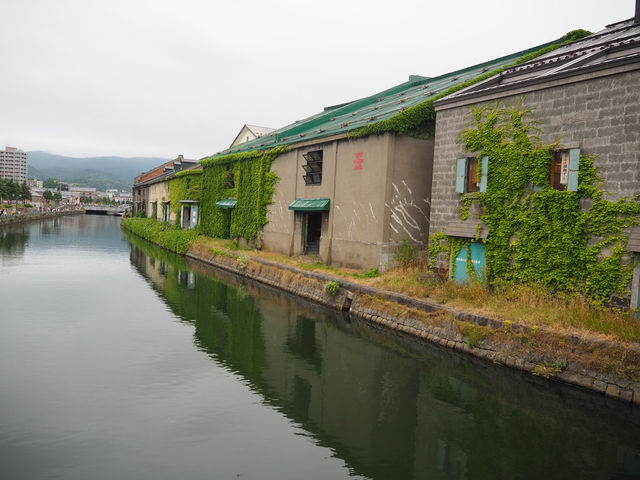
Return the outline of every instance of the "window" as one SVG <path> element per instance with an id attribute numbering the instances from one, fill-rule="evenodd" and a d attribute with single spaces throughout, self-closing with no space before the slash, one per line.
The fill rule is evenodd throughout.
<path id="1" fill-rule="evenodd" d="M 550 188 L 557 190 L 577 191 L 578 177 L 580 149 L 570 149 L 568 150 L 560 150 L 554 152 L 550 170 Z"/>
<path id="2" fill-rule="evenodd" d="M 230 189 L 236 188 L 235 187 L 235 176 L 233 171 L 233 167 L 230 165 L 228 165 L 226 174 L 224 177 L 223 188 Z"/>
<path id="3" fill-rule="evenodd" d="M 163 221 L 168 222 L 170 221 L 170 202 L 164 202 L 163 205 L 163 210 L 162 215 Z"/>
<path id="4" fill-rule="evenodd" d="M 457 160 L 456 173 L 456 192 L 459 193 L 486 192 L 487 184 L 489 159 L 485 155 L 480 163 L 476 157 L 471 157 L 461 158 Z M 478 168 L 481 168 L 481 175 L 478 175 Z"/>
<path id="5" fill-rule="evenodd" d="M 319 185 L 322 181 L 323 150 L 313 151 L 302 154 L 307 163 L 301 166 L 305 172 L 303 178 L 306 185 Z"/>

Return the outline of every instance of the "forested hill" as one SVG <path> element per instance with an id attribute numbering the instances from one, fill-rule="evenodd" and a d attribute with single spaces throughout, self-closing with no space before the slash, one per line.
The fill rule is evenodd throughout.
<path id="1" fill-rule="evenodd" d="M 74 184 L 83 187 L 94 187 L 101 191 L 108 189 L 130 190 L 135 176 L 154 167 L 171 160 L 167 158 L 149 157 L 118 157 L 114 156 L 102 157 L 90 157 L 80 158 L 63 156 L 40 151 L 28 152 L 29 178 L 36 178 L 43 181 L 49 178 L 55 178 L 67 183 Z"/>

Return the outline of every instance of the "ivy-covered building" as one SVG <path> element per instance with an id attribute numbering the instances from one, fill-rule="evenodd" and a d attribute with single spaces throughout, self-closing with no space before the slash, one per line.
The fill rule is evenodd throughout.
<path id="1" fill-rule="evenodd" d="M 215 236 L 254 239 L 265 249 L 290 255 L 312 254 L 329 264 L 363 269 L 382 268 L 393 263 L 395 250 L 405 242 L 424 247 L 428 244 L 435 119 L 432 105 L 434 100 L 472 80 L 514 63 L 523 56 L 562 41 L 558 41 L 436 77 L 409 76 L 408 81 L 379 93 L 344 104 L 327 107 L 319 113 L 202 160 L 203 172 L 202 223 L 205 234 Z"/>
<path id="2" fill-rule="evenodd" d="M 175 177 L 177 173 L 187 169 L 193 168 L 198 165 L 198 160 L 186 159 L 182 155 L 178 155 L 178 157 L 161 165 L 141 174 L 134 179 L 134 183 L 132 191 L 134 206 L 134 215 L 142 211 L 146 217 L 175 223 L 176 219 L 176 213 L 171 211 L 170 199 L 169 180 Z"/>
<path id="3" fill-rule="evenodd" d="M 631 299 L 631 307 L 639 305 L 640 267 L 635 267 L 632 286 L 630 280 L 633 265 L 640 262 L 640 233 L 637 229 L 640 212 L 640 19 L 636 18 L 606 26 L 604 30 L 520 64 L 435 102 L 436 123 L 431 212 L 432 253 L 439 253 L 439 266 L 460 281 L 483 273 L 490 282 L 533 282 L 564 290 L 585 292 L 594 299 L 607 302 L 612 297 Z"/>

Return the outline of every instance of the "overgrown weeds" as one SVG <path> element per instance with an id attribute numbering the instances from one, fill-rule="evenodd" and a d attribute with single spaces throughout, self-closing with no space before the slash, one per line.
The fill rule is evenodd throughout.
<path id="1" fill-rule="evenodd" d="M 583 296 L 576 293 L 557 293 L 540 286 L 513 285 L 491 289 L 479 283 L 473 283 L 462 285 L 443 279 L 432 273 L 417 267 L 391 269 L 379 279 L 379 286 L 384 288 L 420 298 L 429 298 L 439 303 L 446 304 L 501 319 L 534 327 L 540 325 L 559 327 L 565 329 L 578 329 L 613 336 L 628 341 L 640 341 L 640 325 L 635 312 L 624 312 L 595 305 Z"/>

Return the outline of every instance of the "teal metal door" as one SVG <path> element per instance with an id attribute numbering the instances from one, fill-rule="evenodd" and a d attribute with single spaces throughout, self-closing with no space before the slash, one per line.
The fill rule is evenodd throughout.
<path id="1" fill-rule="evenodd" d="M 477 279 L 482 279 L 484 274 L 485 264 L 485 247 L 483 243 L 471 242 L 463 246 L 458 255 L 454 260 L 455 264 L 454 280 L 459 283 L 464 283 L 472 280 L 469 275 L 468 270 L 468 262 L 470 261 L 472 265 Z"/>

